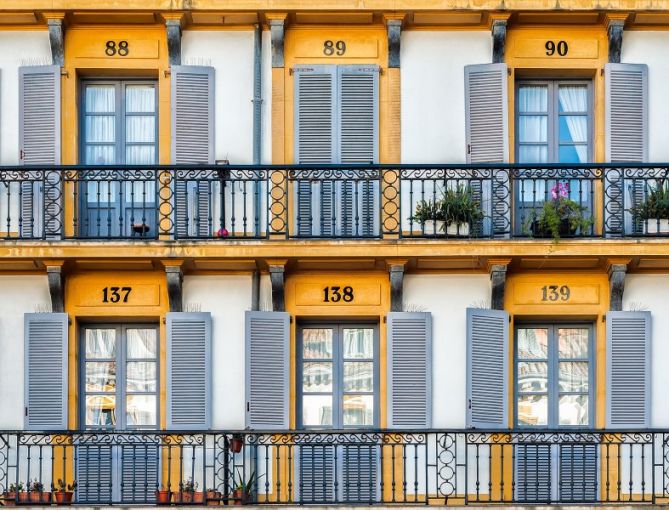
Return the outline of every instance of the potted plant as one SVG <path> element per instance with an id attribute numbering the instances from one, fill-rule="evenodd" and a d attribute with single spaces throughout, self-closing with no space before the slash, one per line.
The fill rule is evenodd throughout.
<path id="1" fill-rule="evenodd" d="M 422 200 L 417 203 L 414 214 L 410 219 L 410 220 L 420 224 L 422 230 L 425 235 L 434 235 L 444 231 L 445 223 L 441 201 Z"/>
<path id="2" fill-rule="evenodd" d="M 5 492 L 3 500 L 4 500 L 4 506 L 14 506 L 17 500 L 18 494 L 24 491 L 24 486 L 22 482 L 18 482 L 17 484 L 12 483 L 9 487 L 8 491 Z"/>
<path id="3" fill-rule="evenodd" d="M 630 211 L 635 221 L 643 221 L 645 234 L 664 234 L 669 233 L 669 184 L 662 180 L 656 187 L 651 188 L 644 202 L 630 209 Z"/>
<path id="4" fill-rule="evenodd" d="M 240 453 L 243 447 L 244 443 L 244 439 L 242 435 L 240 434 L 233 434 L 233 435 L 230 441 L 230 450 L 234 453 Z"/>
<path id="5" fill-rule="evenodd" d="M 256 488 L 257 479 L 254 471 L 252 471 L 247 480 L 244 480 L 240 473 L 239 479 L 235 476 L 233 493 L 234 505 L 247 505 L 253 501 L 253 493 Z"/>
<path id="6" fill-rule="evenodd" d="M 441 202 L 442 215 L 445 222 L 445 231 L 448 236 L 469 236 L 471 230 L 471 226 L 483 219 L 483 214 L 481 210 L 479 201 L 475 200 L 469 188 L 459 184 L 455 189 L 447 189 L 444 193 Z"/>
<path id="7" fill-rule="evenodd" d="M 156 492 L 156 501 L 158 505 L 166 505 L 170 504 L 171 498 L 171 492 L 163 486 L 161 484 L 160 488 Z"/>
<path id="8" fill-rule="evenodd" d="M 21 490 L 23 491 L 18 491 L 18 503 L 21 504 L 29 504 L 30 502 L 30 494 L 29 490 Z M 29 484 L 27 488 L 29 489 Z"/>
<path id="9" fill-rule="evenodd" d="M 185 482 L 180 482 L 180 491 L 172 494 L 173 501 L 178 504 L 201 503 L 204 501 L 204 496 L 202 492 L 197 492 L 198 483 L 194 482 L 192 478 L 188 478 Z"/>
<path id="10" fill-rule="evenodd" d="M 35 477 L 34 481 L 29 484 L 29 499 L 31 503 L 46 504 L 51 504 L 51 492 L 46 492 L 44 489 L 44 484 Z"/>
<path id="11" fill-rule="evenodd" d="M 209 489 L 205 491 L 205 498 L 207 506 L 214 506 L 219 505 L 222 498 L 222 493 L 214 489 Z"/>
<path id="12" fill-rule="evenodd" d="M 71 504 L 73 500 L 74 492 L 77 486 L 77 482 L 73 480 L 72 484 L 67 484 L 60 478 L 57 483 L 57 489 L 54 494 L 57 505 L 67 505 Z"/>
<path id="13" fill-rule="evenodd" d="M 586 217 L 587 208 L 569 198 L 569 183 L 558 182 L 551 190 L 551 198 L 544 202 L 542 209 L 538 213 L 534 213 L 528 218 L 531 236 L 544 238 L 552 237 L 556 243 L 562 237 L 574 235 L 578 230 L 585 231 L 592 225 L 592 220 Z"/>

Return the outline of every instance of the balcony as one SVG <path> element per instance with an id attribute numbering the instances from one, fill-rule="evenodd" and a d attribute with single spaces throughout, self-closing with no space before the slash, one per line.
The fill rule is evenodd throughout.
<path id="1" fill-rule="evenodd" d="M 337 431 L 207 432 L 37 432 L 17 431 L 0 433 L 0 493 L 5 505 L 25 504 L 44 505 L 65 497 L 61 492 L 68 492 L 77 505 L 128 504 L 144 505 L 167 504 L 217 505 L 221 504 L 346 505 L 392 504 L 413 505 L 440 504 L 466 505 L 485 504 L 657 504 L 669 502 L 669 431 L 592 431 L 366 430 Z"/>
<path id="2" fill-rule="evenodd" d="M 7 240 L 170 240 L 211 241 L 267 239 L 496 239 L 552 237 L 540 220 L 548 205 L 569 202 L 570 210 L 578 214 L 578 221 L 558 221 L 559 238 L 593 238 L 654 237 L 669 233 L 669 221 L 652 213 L 669 203 L 669 167 L 655 165 L 501 166 L 436 165 L 426 166 L 404 165 L 305 165 L 295 166 L 11 167 L 0 167 L 0 238 Z M 462 199 L 468 203 L 464 220 L 462 216 Z"/>

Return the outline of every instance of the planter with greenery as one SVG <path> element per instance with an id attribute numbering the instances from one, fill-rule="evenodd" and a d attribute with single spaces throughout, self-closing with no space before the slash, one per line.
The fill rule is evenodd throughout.
<path id="1" fill-rule="evenodd" d="M 47 505 L 51 504 L 51 492 L 46 492 L 44 489 L 44 484 L 37 479 L 36 479 L 29 484 L 29 499 L 31 503 L 41 504 L 45 504 Z"/>
<path id="2" fill-rule="evenodd" d="M 156 497 L 156 501 L 158 505 L 169 505 L 171 500 L 171 492 L 161 485 L 159 489 L 155 492 Z"/>
<path id="3" fill-rule="evenodd" d="M 458 236 L 465 237 L 470 235 L 471 227 L 476 223 L 482 221 L 484 215 L 481 210 L 479 201 L 475 200 L 469 188 L 459 184 L 456 189 L 447 189 L 444 193 L 441 202 L 441 206 L 446 227 L 446 234 L 449 236 Z"/>
<path id="4" fill-rule="evenodd" d="M 4 493 L 3 502 L 3 506 L 13 506 L 17 503 L 18 495 L 24 491 L 24 486 L 23 482 L 17 482 L 19 484 L 11 483 L 8 490 Z"/>
<path id="5" fill-rule="evenodd" d="M 172 497 L 173 501 L 177 504 L 200 503 L 204 503 L 204 493 L 197 491 L 198 483 L 194 482 L 192 478 L 190 478 L 180 484 L 180 492 L 173 492 Z"/>
<path id="6" fill-rule="evenodd" d="M 586 217 L 588 209 L 569 198 L 569 184 L 560 182 L 551 189 L 551 199 L 544 202 L 543 207 L 538 213 L 534 213 L 528 218 L 530 234 L 534 237 L 547 238 L 552 237 L 556 243 L 562 237 L 572 236 L 579 231 L 584 232 L 592 226 L 592 219 Z"/>
<path id="7" fill-rule="evenodd" d="M 630 209 L 634 222 L 643 221 L 645 234 L 664 234 L 669 233 L 669 184 L 662 180 L 656 187 L 651 188 L 644 202 Z"/>
<path id="8" fill-rule="evenodd" d="M 255 471 L 250 473 L 248 480 L 244 480 L 240 473 L 239 479 L 235 476 L 233 493 L 234 505 L 246 505 L 252 503 L 253 499 L 253 494 L 256 489 L 258 479 L 256 476 Z"/>
<path id="9" fill-rule="evenodd" d="M 425 235 L 433 235 L 443 233 L 445 228 L 445 223 L 443 213 L 441 200 L 431 201 L 433 200 L 422 200 L 417 203 L 414 215 L 409 219 L 419 224 L 422 230 Z"/>
<path id="10" fill-rule="evenodd" d="M 56 486 L 57 489 L 54 494 L 57 505 L 67 505 L 71 504 L 73 500 L 74 492 L 77 486 L 77 482 L 73 480 L 72 484 L 67 484 L 61 479 L 59 479 Z"/>

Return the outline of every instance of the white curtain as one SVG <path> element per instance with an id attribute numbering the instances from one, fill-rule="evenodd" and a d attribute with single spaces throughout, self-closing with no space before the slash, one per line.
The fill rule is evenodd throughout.
<path id="1" fill-rule="evenodd" d="M 587 100 L 587 87 L 582 85 L 571 85 L 567 86 L 560 86 L 559 91 L 559 101 L 561 113 L 587 113 L 588 109 Z M 581 142 L 585 144 L 581 145 L 575 145 L 574 147 L 577 153 L 579 163 L 587 162 L 587 143 L 588 139 L 587 132 L 587 115 L 564 115 L 570 137 L 573 142 Z"/>

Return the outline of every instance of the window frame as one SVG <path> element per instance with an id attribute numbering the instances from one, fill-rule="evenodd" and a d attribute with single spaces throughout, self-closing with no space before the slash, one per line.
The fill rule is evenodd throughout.
<path id="1" fill-rule="evenodd" d="M 521 322 L 514 325 L 513 370 L 513 422 L 515 428 L 533 430 L 544 429 L 589 430 L 595 427 L 596 397 L 596 345 L 594 324 L 588 322 L 546 321 L 544 322 Z M 547 386 L 548 410 L 547 423 L 543 425 L 533 425 L 521 424 L 518 418 L 519 388 L 518 365 L 519 361 L 518 350 L 518 333 L 519 329 L 548 329 L 548 357 L 545 362 L 547 363 Z M 559 358 L 559 346 L 557 340 L 557 330 L 566 328 L 583 329 L 588 329 L 588 425 L 559 425 L 559 397 L 563 394 L 583 394 L 583 392 L 564 392 L 559 389 L 559 362 L 581 361 L 585 359 L 565 358 Z M 536 360 L 543 363 L 542 359 Z M 521 362 L 529 360 L 522 359 Z"/>
<path id="2" fill-rule="evenodd" d="M 295 381 L 296 393 L 296 428 L 303 430 L 370 429 L 378 428 L 380 421 L 380 400 L 379 396 L 380 390 L 379 329 L 377 323 L 345 322 L 307 322 L 298 324 L 296 348 L 296 377 Z M 343 350 L 339 345 L 343 329 L 351 328 L 373 329 L 373 401 L 374 409 L 373 418 L 374 424 L 369 426 L 353 425 L 343 425 L 343 395 L 356 394 L 361 392 L 344 392 L 343 387 L 344 361 Z M 303 397 L 310 394 L 303 391 L 303 365 L 305 361 L 303 357 L 303 329 L 333 329 L 332 369 L 333 385 L 332 393 L 333 399 L 332 426 L 304 425 L 303 420 Z M 366 358 L 357 361 L 367 361 Z M 316 358 L 315 363 L 321 360 Z"/>
<path id="3" fill-rule="evenodd" d="M 78 416 L 81 430 L 115 431 L 136 430 L 152 430 L 160 428 L 161 362 L 161 350 L 160 329 L 158 324 L 150 323 L 91 323 L 80 326 L 79 342 L 80 352 L 78 361 L 79 409 Z M 90 426 L 86 424 L 86 397 L 89 395 L 104 394 L 104 392 L 86 392 L 86 366 L 88 359 L 86 353 L 86 331 L 96 329 L 116 329 L 116 353 L 114 361 L 116 365 L 116 386 L 114 394 L 116 401 L 116 424 L 108 427 L 102 426 Z M 127 390 L 127 361 L 151 361 L 156 363 L 156 392 L 135 392 Z M 156 395 L 156 423 L 151 425 L 127 425 L 126 420 L 127 405 L 126 396 L 135 394 L 142 395 Z M 131 329 L 153 329 L 156 333 L 156 360 L 145 358 L 133 358 L 129 360 L 127 354 L 127 332 Z M 112 358 L 106 358 L 100 361 L 107 361 Z"/>

